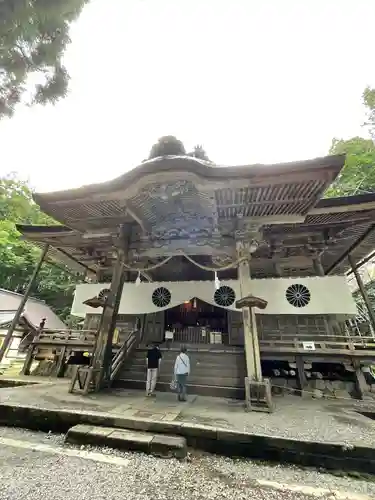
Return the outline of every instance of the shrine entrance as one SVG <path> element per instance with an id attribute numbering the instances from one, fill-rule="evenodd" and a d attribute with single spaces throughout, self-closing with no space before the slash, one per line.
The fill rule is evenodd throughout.
<path id="1" fill-rule="evenodd" d="M 197 298 L 193 298 L 175 307 L 165 311 L 165 339 L 167 343 L 206 344 L 214 344 L 218 345 L 227 344 L 229 339 L 228 332 L 228 312 L 223 308 L 212 305 Z"/>

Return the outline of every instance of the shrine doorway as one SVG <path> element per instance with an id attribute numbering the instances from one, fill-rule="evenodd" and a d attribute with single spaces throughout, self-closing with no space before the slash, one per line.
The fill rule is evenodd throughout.
<path id="1" fill-rule="evenodd" d="M 170 343 L 203 344 L 217 344 L 219 345 L 228 343 L 228 315 L 226 309 L 210 304 L 197 298 L 194 298 L 175 307 L 165 311 L 165 340 Z"/>

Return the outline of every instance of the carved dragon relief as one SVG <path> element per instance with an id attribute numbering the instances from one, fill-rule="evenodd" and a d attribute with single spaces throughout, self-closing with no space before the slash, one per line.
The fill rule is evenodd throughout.
<path id="1" fill-rule="evenodd" d="M 139 191 L 132 201 L 138 210 L 142 210 L 144 214 L 152 215 L 153 222 L 147 236 L 150 239 L 169 239 L 175 237 L 182 237 L 186 238 L 191 232 L 194 237 L 201 231 L 206 235 L 210 234 L 210 230 L 215 226 L 214 220 L 216 219 L 216 206 L 212 206 L 212 200 L 204 193 L 200 192 L 191 180 L 178 180 L 174 182 L 153 184 L 147 185 Z"/>

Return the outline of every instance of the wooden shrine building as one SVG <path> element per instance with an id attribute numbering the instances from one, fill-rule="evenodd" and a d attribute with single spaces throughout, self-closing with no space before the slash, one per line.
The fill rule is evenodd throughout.
<path id="1" fill-rule="evenodd" d="M 375 248 L 375 194 L 325 200 L 322 195 L 344 166 L 345 156 L 333 156 L 284 164 L 223 167 L 189 156 L 163 156 L 145 162 L 114 180 L 67 191 L 34 195 L 41 209 L 62 224 L 48 227 L 19 225 L 18 229 L 25 238 L 44 248 L 47 256 L 63 263 L 85 277 L 85 282 L 77 286 L 71 313 L 85 320 L 85 329 L 99 330 L 93 365 L 103 379 L 109 378 L 117 385 L 143 387 L 144 347 L 151 342 L 157 342 L 165 352 L 164 372 L 160 376 L 160 388 L 169 385 L 174 350 L 182 343 L 187 344 L 193 361 L 190 382 L 194 390 L 210 394 L 239 394 L 248 383 L 261 383 L 265 374 L 269 377 L 294 378 L 301 389 L 308 386 L 314 372 L 324 373 L 323 365 L 340 365 L 352 373 L 358 372 L 361 364 L 370 362 L 375 356 L 372 339 L 353 336 L 346 322 L 358 313 L 344 274 L 355 267 Z M 133 339 L 114 376 L 106 367 L 129 334 Z M 373 310 L 369 316 L 375 322 Z"/>

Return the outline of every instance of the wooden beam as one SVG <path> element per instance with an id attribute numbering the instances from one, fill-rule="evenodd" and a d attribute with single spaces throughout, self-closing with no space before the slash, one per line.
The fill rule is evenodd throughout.
<path id="1" fill-rule="evenodd" d="M 356 264 L 355 269 L 359 269 L 368 262 L 372 259 L 374 259 L 375 257 L 375 251 L 373 251 L 366 257 Z M 355 271 L 352 269 L 348 271 L 347 276 L 349 276 Z"/>
<path id="2" fill-rule="evenodd" d="M 342 213 L 346 213 L 362 211 L 375 210 L 375 201 L 370 201 L 372 202 L 363 203 L 352 205 L 345 205 L 333 207 L 321 208 L 314 208 L 310 210 L 307 215 L 318 215 L 325 214 Z"/>
<path id="3" fill-rule="evenodd" d="M 246 206 L 250 206 L 248 205 L 255 206 L 270 205 L 277 206 L 287 204 L 296 204 L 305 203 L 307 199 L 306 197 L 302 198 L 292 198 L 276 199 L 272 198 L 268 199 L 262 199 L 258 201 L 254 201 L 242 203 L 228 204 L 218 205 L 218 209 L 224 209 L 241 207 Z"/>
<path id="4" fill-rule="evenodd" d="M 353 272 L 357 282 L 360 293 L 365 304 L 368 312 L 371 325 L 375 332 L 375 313 L 369 298 L 367 292 L 357 268 L 356 269 L 355 263 L 350 254 L 348 256 L 348 260 Z"/>
<path id="5" fill-rule="evenodd" d="M 193 241 L 195 240 L 173 240 L 165 246 L 158 248 L 150 248 L 149 244 L 144 244 L 140 246 L 131 246 L 130 253 L 141 258 L 147 257 L 152 259 L 156 258 L 181 255 L 181 250 L 191 255 L 206 255 L 210 256 L 215 255 L 234 255 L 235 250 L 234 243 L 234 239 L 230 239 L 233 245 L 225 244 L 212 245 L 210 244 L 200 245 Z"/>
<path id="6" fill-rule="evenodd" d="M 127 214 L 132 217 L 132 218 L 141 228 L 143 233 L 146 233 L 147 231 L 146 226 L 143 220 L 130 208 L 128 204 L 125 205 L 125 206 Z"/>
<path id="7" fill-rule="evenodd" d="M 355 241 L 330 267 L 326 270 L 326 275 L 330 274 L 335 268 L 339 265 L 351 254 L 355 251 L 360 244 L 364 242 L 369 235 L 373 232 L 375 228 L 375 224 L 372 224 L 362 235 L 362 236 Z M 356 262 L 355 264 L 354 262 L 354 268 L 355 266 Z"/>

